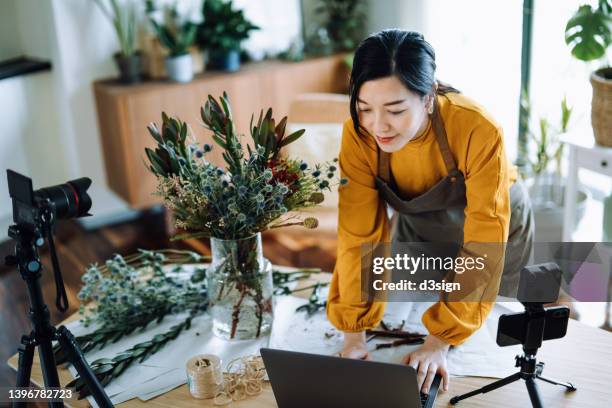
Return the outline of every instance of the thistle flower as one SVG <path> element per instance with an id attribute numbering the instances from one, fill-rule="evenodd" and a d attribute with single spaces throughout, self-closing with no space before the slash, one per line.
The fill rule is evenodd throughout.
<path id="1" fill-rule="evenodd" d="M 309 201 L 314 202 L 312 203 L 318 204 L 322 203 L 324 200 L 324 196 L 323 194 L 319 192 L 314 192 L 316 193 L 311 194 L 309 198 Z"/>
<path id="2" fill-rule="evenodd" d="M 202 159 L 213 148 L 212 144 L 199 145 L 187 141 L 188 127 L 183 121 L 169 117 L 163 112 L 161 131 L 153 124 L 148 129 L 157 144 L 156 149 L 146 149 L 151 171 L 158 177 L 158 193 L 175 215 L 175 226 L 186 232 L 180 238 L 192 236 L 236 239 L 245 237 L 264 230 L 270 225 L 284 225 L 280 219 L 285 213 L 311 207 L 323 201 L 322 189 L 330 189 L 337 167 L 329 163 L 310 165 L 304 161 L 279 156 L 281 148 L 301 137 L 303 129 L 285 136 L 287 118 L 274 120 L 271 109 L 261 112 L 257 121 L 252 121 L 249 127 L 252 139 L 249 143 L 243 142 L 235 128 L 228 96 L 224 93 L 221 98 L 208 97 L 200 112 L 205 127 L 213 132 L 212 139 L 221 149 L 226 165 L 222 168 Z M 313 224 L 308 220 L 306 227 Z M 126 277 L 124 281 L 133 282 Z"/>
<path id="3" fill-rule="evenodd" d="M 317 228 L 319 223 L 317 219 L 313 217 L 309 217 L 303 220 L 303 226 L 309 229 L 313 229 Z"/>
<path id="4" fill-rule="evenodd" d="M 263 173 L 263 176 L 266 181 L 270 181 L 273 177 L 273 172 L 269 169 L 265 169 Z"/>

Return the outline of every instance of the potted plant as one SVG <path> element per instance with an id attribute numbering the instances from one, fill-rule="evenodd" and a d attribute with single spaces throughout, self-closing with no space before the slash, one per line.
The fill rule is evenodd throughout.
<path id="1" fill-rule="evenodd" d="M 535 219 L 535 242 L 557 242 L 562 241 L 563 212 L 565 193 L 565 183 L 562 176 L 562 163 L 564 148 L 564 144 L 560 139 L 560 135 L 567 132 L 572 110 L 568 105 L 565 97 L 561 103 L 561 118 L 559 128 L 554 128 L 546 118 L 539 118 L 539 135 L 529 130 L 528 131 L 535 154 L 527 157 L 529 171 L 527 181 Z M 587 190 L 579 188 L 577 199 L 576 221 L 580 221 L 584 214 L 589 194 Z M 527 111 L 530 111 L 527 103 Z"/>
<path id="2" fill-rule="evenodd" d="M 227 71 L 237 71 L 240 66 L 240 45 L 242 41 L 248 38 L 251 31 L 259 29 L 259 27 L 248 21 L 244 15 L 243 10 L 235 10 L 231 0 L 227 2 L 220 0 L 206 0 L 203 5 L 203 22 L 199 25 L 197 39 L 199 46 L 208 53 L 208 61 L 207 66 L 212 69 Z"/>
<path id="3" fill-rule="evenodd" d="M 174 215 L 177 228 L 186 231 L 173 239 L 210 237 L 212 261 L 206 273 L 208 293 L 214 333 L 221 338 L 230 339 L 256 338 L 270 332 L 272 317 L 272 283 L 271 266 L 262 253 L 261 232 L 275 228 L 298 225 L 308 228 L 317 228 L 318 220 L 312 216 L 301 219 L 297 211 L 318 205 L 324 200 L 323 192 L 347 181 L 333 182 L 337 169 L 335 161 L 311 166 L 300 160 L 282 157 L 279 150 L 301 137 L 303 129 L 285 136 L 287 117 L 276 123 L 270 108 L 265 115 L 261 112 L 257 121 L 249 126 L 251 140 L 246 144 L 236 131 L 228 97 L 225 93 L 218 101 L 210 95 L 201 110 L 202 125 L 213 133 L 213 140 L 222 149 L 226 167 L 220 168 L 210 163 L 204 156 L 213 149 L 207 143 L 201 148 L 189 139 L 188 125 L 163 113 L 161 130 L 154 124 L 149 125 L 149 131 L 156 143 L 156 149 L 145 149 L 150 169 L 158 179 L 158 192 Z"/>
<path id="4" fill-rule="evenodd" d="M 594 134 L 597 143 L 606 146 L 612 146 L 612 67 L 605 61 L 607 52 L 612 41 L 612 0 L 598 0 L 598 7 L 594 9 L 589 5 L 582 5 L 570 19 L 566 25 L 565 34 L 565 40 L 571 50 L 572 55 L 576 58 L 583 61 L 590 61 L 602 59 L 606 66 L 598 69 L 591 73 L 590 79 L 593 89 L 591 117 Z"/>
<path id="5" fill-rule="evenodd" d="M 180 17 L 175 6 L 166 8 L 160 13 L 150 13 L 150 20 L 160 42 L 169 51 L 165 61 L 166 71 L 170 79 L 179 82 L 190 82 L 193 78 L 193 63 L 189 48 L 194 42 L 197 30 L 197 26 L 194 22 Z"/>
<path id="6" fill-rule="evenodd" d="M 136 28 L 137 22 L 134 4 L 129 0 L 122 6 L 119 5 L 118 0 L 108 0 L 109 4 L 104 0 L 94 0 L 99 7 L 112 24 L 116 35 L 120 45 L 120 51 L 114 54 L 114 58 L 120 73 L 120 81 L 129 84 L 140 82 L 142 62 L 141 53 L 136 50 Z"/>
<path id="7" fill-rule="evenodd" d="M 335 52 L 353 51 L 356 47 L 362 38 L 366 15 L 364 10 L 365 6 L 364 0 L 333 0 L 329 1 L 321 1 L 314 11 L 324 17 L 324 26 L 328 34 Z"/>

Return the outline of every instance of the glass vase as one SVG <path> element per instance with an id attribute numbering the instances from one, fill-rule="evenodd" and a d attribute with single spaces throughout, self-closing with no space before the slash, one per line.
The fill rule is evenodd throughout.
<path id="1" fill-rule="evenodd" d="M 263 255 L 261 239 L 261 233 L 246 238 L 231 240 L 211 238 L 212 261 L 206 273 L 209 298 L 209 305 L 213 323 L 213 331 L 216 336 L 225 339 L 253 339 L 268 334 L 271 329 L 273 314 L 272 296 L 273 294 L 272 265 Z"/>

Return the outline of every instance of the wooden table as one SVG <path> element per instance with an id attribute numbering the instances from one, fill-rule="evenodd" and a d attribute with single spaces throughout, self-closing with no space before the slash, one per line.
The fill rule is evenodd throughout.
<path id="1" fill-rule="evenodd" d="M 546 357 L 543 375 L 552 379 L 572 382 L 579 389 L 572 393 L 564 393 L 565 388 L 538 381 L 538 385 L 544 406 L 557 408 L 570 407 L 609 407 L 612 400 L 612 333 L 587 326 L 571 319 L 567 336 L 562 339 L 545 342 L 542 350 Z M 519 381 L 489 393 L 476 396 L 458 403 L 456 407 L 518 407 L 522 408 L 531 406 L 524 381 Z M 117 406 L 133 408 L 145 406 L 154 407 L 215 407 L 211 400 L 196 400 L 190 396 L 187 386 L 184 385 L 145 403 L 135 398 Z M 462 378 L 451 378 L 449 392 L 439 394 L 435 406 L 441 407 L 451 406 L 448 402 L 452 396 L 465 393 L 495 380 L 488 378 L 466 377 Z M 237 408 L 247 407 L 252 408 L 277 407 L 270 385 L 266 384 L 264 392 L 257 397 L 234 403 L 228 407 Z M 38 358 L 36 354 L 32 371 L 32 381 L 37 385 L 42 385 L 42 377 Z M 60 369 L 59 374 L 62 385 L 68 383 L 72 378 L 67 369 Z M 7 361 L 14 370 L 17 365 L 17 354 Z M 78 407 L 89 407 L 88 401 L 79 401 L 71 406 Z M 513 361 L 507 361 L 509 374 L 514 372 Z M 79 317 L 75 314 L 62 323 L 66 323 Z"/>

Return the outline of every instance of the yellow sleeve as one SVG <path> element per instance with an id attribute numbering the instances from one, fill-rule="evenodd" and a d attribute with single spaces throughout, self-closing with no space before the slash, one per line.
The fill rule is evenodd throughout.
<path id="1" fill-rule="evenodd" d="M 350 120 L 344 123 L 339 161 L 341 176 L 347 179 L 348 183 L 339 188 L 338 239 L 337 261 L 333 273 L 327 304 L 327 316 L 330 322 L 341 331 L 350 332 L 359 332 L 376 326 L 383 317 L 385 306 L 385 302 L 365 302 L 361 300 L 361 266 L 360 245 L 364 243 L 388 242 L 389 238 L 388 221 L 384 201 L 380 199 L 375 184 L 375 177 L 369 165 L 376 157 L 376 150 L 360 139 L 354 130 Z"/>
<path id="2" fill-rule="evenodd" d="M 510 205 L 509 188 L 510 184 L 509 171 L 501 130 L 485 122 L 476 126 L 470 135 L 466 156 L 466 194 L 467 204 L 465 210 L 464 243 L 500 243 L 500 249 L 507 242 L 510 214 Z M 452 302 L 438 301 L 423 314 L 422 321 L 430 333 L 445 340 L 452 345 L 457 345 L 462 343 L 480 328 L 493 307 L 493 301 L 471 302 Z M 503 248 L 494 264 L 503 269 Z"/>

